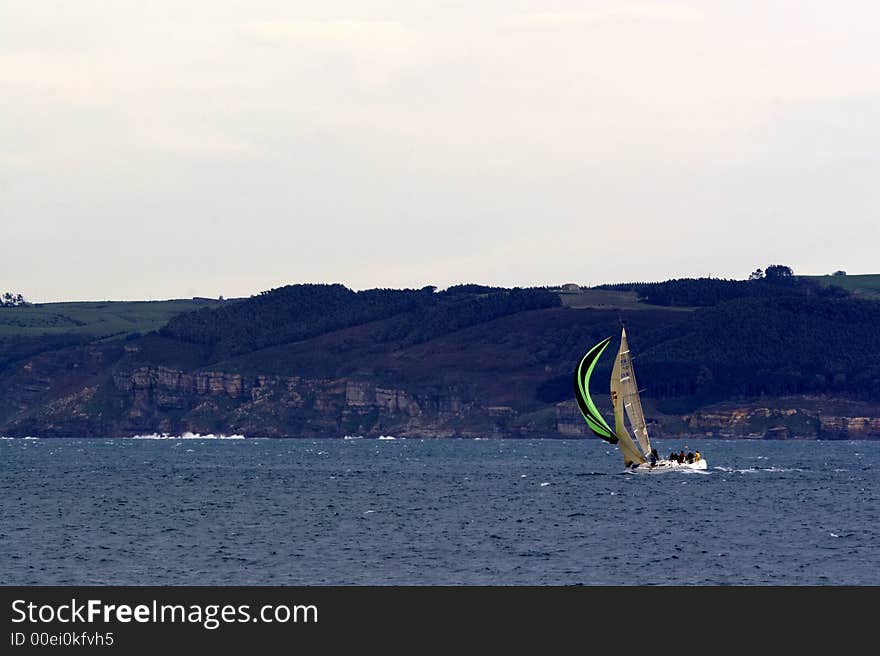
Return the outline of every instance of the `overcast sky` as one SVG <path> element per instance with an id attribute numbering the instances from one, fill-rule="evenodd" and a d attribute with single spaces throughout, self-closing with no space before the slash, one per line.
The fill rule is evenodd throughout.
<path id="1" fill-rule="evenodd" d="M 665 279 L 680 276 L 745 277 L 758 266 L 784 262 L 800 273 L 877 272 L 880 229 L 880 2 L 847 0 L 565 1 L 560 0 L 384 1 L 150 0 L 0 1 L 0 288 L 24 293 L 31 301 L 242 296 L 294 282 L 341 282 L 356 289 L 475 282 L 513 286 Z"/>

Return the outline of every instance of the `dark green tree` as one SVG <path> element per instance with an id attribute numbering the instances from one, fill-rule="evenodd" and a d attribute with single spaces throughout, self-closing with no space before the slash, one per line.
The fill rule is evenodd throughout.
<path id="1" fill-rule="evenodd" d="M 769 280 L 790 279 L 793 277 L 794 273 L 791 267 L 784 265 L 771 265 L 765 268 L 765 278 Z"/>

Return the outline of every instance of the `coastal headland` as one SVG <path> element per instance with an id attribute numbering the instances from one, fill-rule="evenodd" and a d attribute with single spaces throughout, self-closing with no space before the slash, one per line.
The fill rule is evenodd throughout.
<path id="1" fill-rule="evenodd" d="M 801 277 L 786 274 L 742 280 L 690 279 L 584 287 L 576 284 L 510 289 L 471 284 L 447 288 L 351 290 L 341 285 L 288 285 L 244 299 L 38 304 L 0 308 L 0 434 L 9 436 L 92 437 L 195 433 L 279 437 L 338 437 L 342 436 L 568 438 L 587 436 L 571 392 L 572 368 L 587 347 L 627 325 L 652 434 L 659 437 L 702 435 L 718 438 L 783 439 L 880 439 L 880 276 Z M 610 407 L 605 389 L 593 390 L 600 407 Z M 607 378 L 611 358 L 599 365 L 596 380 Z"/>

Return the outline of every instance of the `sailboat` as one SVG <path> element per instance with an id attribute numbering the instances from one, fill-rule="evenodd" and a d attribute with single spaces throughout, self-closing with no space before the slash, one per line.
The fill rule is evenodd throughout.
<path id="1" fill-rule="evenodd" d="M 590 430 L 599 437 L 619 447 L 628 471 L 643 472 L 658 472 L 676 469 L 707 470 L 707 462 L 703 457 L 693 462 L 681 462 L 673 459 L 659 458 L 650 440 L 630 354 L 625 328 L 622 327 L 620 345 L 611 373 L 610 390 L 614 416 L 614 430 L 610 427 L 591 399 L 589 392 L 589 381 L 596 363 L 612 339 L 608 337 L 591 348 L 581 359 L 575 371 L 574 378 L 575 396 L 580 410 Z M 625 417 L 629 419 L 632 436 L 626 426 Z"/>

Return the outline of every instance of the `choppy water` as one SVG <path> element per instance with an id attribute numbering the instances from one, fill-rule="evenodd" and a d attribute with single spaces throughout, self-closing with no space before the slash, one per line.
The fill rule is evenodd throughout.
<path id="1" fill-rule="evenodd" d="M 0 582 L 8 584 L 880 584 L 880 442 L 770 442 L 689 440 L 708 458 L 708 472 L 672 472 L 660 475 L 624 475 L 617 451 L 600 441 L 230 440 L 165 439 L 159 440 L 0 440 Z M 684 443 L 659 442 L 661 455 Z"/>

